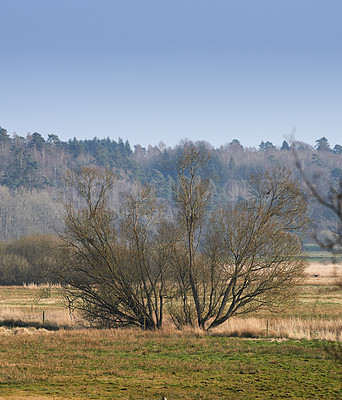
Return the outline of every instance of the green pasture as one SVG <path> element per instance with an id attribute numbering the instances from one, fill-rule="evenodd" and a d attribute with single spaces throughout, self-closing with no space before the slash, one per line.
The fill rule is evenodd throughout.
<path id="1" fill-rule="evenodd" d="M 336 399 L 341 395 L 340 366 L 327 349 L 324 341 L 287 341 L 251 340 L 191 334 L 174 334 L 134 331 L 102 331 L 88 330 L 67 332 L 62 331 L 44 334 L 0 336 L 0 399 L 34 399 L 160 399 L 165 395 L 168 400 L 205 399 Z"/>

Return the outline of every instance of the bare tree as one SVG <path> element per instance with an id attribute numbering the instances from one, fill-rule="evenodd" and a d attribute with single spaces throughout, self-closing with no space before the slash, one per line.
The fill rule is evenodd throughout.
<path id="1" fill-rule="evenodd" d="M 68 186 L 76 192 L 83 202 L 83 208 L 77 210 L 73 205 L 72 198 L 66 205 L 66 228 L 61 237 L 64 244 L 62 253 L 63 267 L 60 272 L 60 276 L 64 283 L 66 297 L 70 305 L 82 311 L 88 320 L 98 325 L 110 327 L 115 326 L 136 325 L 146 329 L 159 328 L 162 323 L 163 288 L 162 277 L 162 270 L 164 266 L 156 265 L 153 259 L 153 227 L 158 221 L 159 213 L 154 193 L 150 188 L 143 188 L 133 193 L 122 196 L 123 205 L 120 219 L 115 211 L 108 206 L 108 200 L 117 178 L 111 171 L 92 168 L 82 168 L 79 174 L 69 172 L 66 179 Z"/>
<path id="2" fill-rule="evenodd" d="M 284 305 L 287 299 L 291 299 L 297 288 L 297 284 L 301 279 L 305 265 L 299 233 L 307 228 L 309 222 L 306 216 L 306 205 L 299 186 L 291 177 L 289 171 L 278 167 L 274 170 L 253 178 L 250 183 L 250 199 L 246 202 L 241 202 L 234 206 L 221 210 L 213 217 L 211 222 L 212 228 L 208 238 L 209 243 L 218 243 L 208 252 L 208 256 L 221 266 L 221 280 L 219 305 L 208 328 L 213 328 L 228 320 L 231 316 L 250 312 L 262 308 L 272 308 L 279 305 Z"/>
<path id="3" fill-rule="evenodd" d="M 209 158 L 208 154 L 191 144 L 183 150 L 177 165 L 178 181 L 174 189 L 174 199 L 177 211 L 177 225 L 174 229 L 170 246 L 173 250 L 172 266 L 179 291 L 176 295 L 171 315 L 177 324 L 196 324 L 202 328 L 213 328 L 221 324 L 234 315 L 251 312 L 261 308 L 270 308 L 285 304 L 287 299 L 292 299 L 305 267 L 299 233 L 306 229 L 309 222 L 306 216 L 306 204 L 299 186 L 287 169 L 279 167 L 251 179 L 249 183 L 249 199 L 223 209 L 219 209 L 209 215 L 209 205 L 213 189 L 210 181 L 205 172 Z"/>
<path id="4" fill-rule="evenodd" d="M 303 168 L 297 152 L 294 145 L 292 146 L 296 164 L 301 176 L 304 181 L 309 192 L 314 199 L 324 207 L 332 212 L 335 217 L 336 225 L 328 234 L 314 232 L 315 239 L 319 246 L 335 255 L 342 254 L 342 179 L 339 179 L 329 185 L 326 194 L 319 190 L 314 180 L 310 180 Z"/>
<path id="5" fill-rule="evenodd" d="M 52 200 L 51 196 L 45 191 L 30 190 L 24 189 L 10 191 L 6 186 L 0 186 L 0 238 L 3 240 L 9 240 L 36 233 L 36 232 L 49 233 L 53 233 L 55 228 L 61 227 L 62 214 L 63 208 L 58 202 Z"/>
<path id="6" fill-rule="evenodd" d="M 198 326 L 203 328 L 205 323 L 203 303 L 205 296 L 202 290 L 201 284 L 201 280 L 197 263 L 197 256 L 210 201 L 212 194 L 212 185 L 210 179 L 206 175 L 208 162 L 210 158 L 210 153 L 204 148 L 189 143 L 183 147 L 177 161 L 176 167 L 178 180 L 173 189 L 173 194 L 174 202 L 177 212 L 176 220 L 178 225 L 178 252 L 181 250 L 186 258 L 186 263 L 178 264 L 178 275 L 177 279 L 183 303 L 183 307 L 187 304 L 188 315 L 184 317 L 185 321 L 192 322 L 191 309 L 191 301 L 193 301 L 195 307 Z M 190 287 L 191 299 L 188 297 Z"/>

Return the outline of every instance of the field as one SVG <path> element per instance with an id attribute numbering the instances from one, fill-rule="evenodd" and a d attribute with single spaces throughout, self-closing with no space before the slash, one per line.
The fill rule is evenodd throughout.
<path id="1" fill-rule="evenodd" d="M 48 288 L 32 286 L 0 288 L 0 320 L 4 326 L 0 327 L 0 399 L 160 399 L 165 396 L 169 399 L 338 399 L 341 393 L 341 365 L 337 355 L 341 348 L 337 341 L 342 341 L 342 289 L 336 284 L 342 275 L 342 266 L 314 264 L 308 267 L 306 281 L 302 286 L 299 300 L 290 308 L 275 314 L 263 312 L 244 318 L 234 318 L 225 325 L 207 334 L 193 328 L 177 331 L 169 324 L 160 332 L 143 332 L 139 330 L 95 330 L 82 328 L 82 320 L 69 314 L 63 307 L 58 288 Z M 40 328 L 43 323 L 50 329 L 56 326 L 67 328 L 54 331 Z M 31 327 L 9 327 L 18 324 L 18 320 Z"/>

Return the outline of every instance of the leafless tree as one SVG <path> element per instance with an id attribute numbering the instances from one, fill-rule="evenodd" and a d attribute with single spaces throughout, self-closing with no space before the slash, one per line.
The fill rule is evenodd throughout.
<path id="1" fill-rule="evenodd" d="M 123 205 L 121 211 L 121 219 L 108 205 L 108 200 L 117 178 L 111 171 L 92 168 L 82 168 L 79 174 L 70 171 L 66 179 L 67 185 L 79 195 L 83 202 L 83 208 L 77 210 L 70 200 L 66 205 L 65 231 L 61 235 L 64 245 L 62 249 L 62 268 L 59 274 L 64 283 L 65 293 L 70 305 L 82 311 L 89 321 L 101 326 L 116 326 L 135 325 L 148 329 L 160 327 L 162 322 L 163 290 L 162 274 L 164 265 L 156 265 L 153 256 L 153 227 L 158 222 L 159 214 L 158 206 L 153 191 L 149 188 L 142 188 L 134 193 L 122 195 Z"/>
<path id="2" fill-rule="evenodd" d="M 174 321 L 180 325 L 184 323 L 195 324 L 202 328 L 213 328 L 228 320 L 232 316 L 257 310 L 262 307 L 272 308 L 280 304 L 284 305 L 287 299 L 292 299 L 305 266 L 299 233 L 306 229 L 309 222 L 306 216 L 306 204 L 299 185 L 292 177 L 288 169 L 277 167 L 253 178 L 249 182 L 249 200 L 219 209 L 209 215 L 209 208 L 212 191 L 212 185 L 205 172 L 210 157 L 200 149 L 194 146 L 189 146 L 183 150 L 177 165 L 178 181 L 174 189 L 174 199 L 177 211 L 176 224 L 170 243 L 174 256 L 171 266 L 176 273 L 176 281 L 179 289 L 178 300 L 173 302 L 174 306 L 171 311 Z"/>
<path id="3" fill-rule="evenodd" d="M 315 239 L 319 246 L 335 255 L 342 254 L 342 178 L 336 180 L 329 185 L 327 192 L 322 192 L 316 184 L 316 182 L 308 177 L 303 168 L 294 144 L 292 148 L 297 168 L 309 192 L 314 199 L 324 207 L 332 212 L 335 217 L 336 222 L 335 227 L 326 234 L 314 232 Z"/>
<path id="4" fill-rule="evenodd" d="M 285 169 L 278 167 L 270 172 L 253 178 L 250 183 L 250 199 L 246 201 L 219 211 L 212 219 L 212 228 L 208 238 L 209 243 L 217 244 L 209 252 L 208 256 L 221 266 L 221 281 L 219 303 L 209 327 L 213 328 L 228 320 L 231 316 L 250 312 L 262 308 L 272 308 L 279 305 L 284 305 L 287 299 L 291 299 L 301 278 L 305 263 L 303 259 L 301 243 L 299 233 L 307 228 L 309 222 L 306 216 L 306 205 L 299 186 L 290 176 L 290 172 Z"/>

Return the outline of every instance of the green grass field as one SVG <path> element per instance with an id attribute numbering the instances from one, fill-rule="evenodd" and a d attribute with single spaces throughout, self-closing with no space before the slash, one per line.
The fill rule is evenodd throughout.
<path id="1" fill-rule="evenodd" d="M 1 361 L 0 376 L 0 399 L 37 398 L 71 399 L 161 399 L 163 395 L 170 399 L 337 399 L 341 393 L 340 367 L 326 351 L 324 341 L 292 341 L 246 340 L 234 338 L 189 334 L 147 333 L 136 331 L 88 331 L 57 332 L 33 335 L 22 335 L 0 336 Z"/>
<path id="2" fill-rule="evenodd" d="M 341 274 L 342 266 L 337 270 L 332 266 L 313 265 L 307 272 L 306 282 L 302 285 L 299 298 L 292 307 L 275 314 L 262 312 L 242 318 L 233 318 L 226 324 L 209 333 L 193 329 L 178 331 L 168 323 L 161 332 L 144 332 L 140 330 L 106 330 L 80 329 L 82 320 L 76 318 L 70 319 L 68 311 L 64 309 L 58 288 L 51 288 L 49 294 L 45 287 L 0 287 L 0 323 L 9 320 L 42 323 L 43 310 L 46 323 L 69 328 L 56 331 L 48 331 L 43 329 L 0 327 L 0 399 L 156 399 L 166 396 L 168 400 L 179 399 L 338 399 L 341 395 L 341 358 L 337 359 L 334 350 L 341 356 L 341 345 L 337 340 L 342 341 L 342 291 L 336 283 Z"/>

